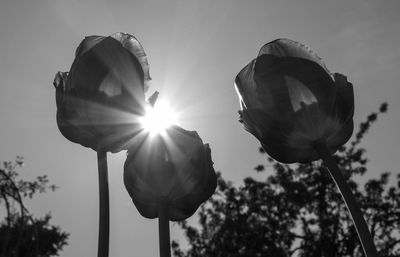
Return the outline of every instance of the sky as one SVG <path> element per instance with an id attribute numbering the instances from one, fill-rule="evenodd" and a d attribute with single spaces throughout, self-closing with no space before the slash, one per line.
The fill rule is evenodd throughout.
<path id="1" fill-rule="evenodd" d="M 70 233 L 69 244 L 59 256 L 95 256 L 97 249 L 98 196 L 96 152 L 71 142 L 62 136 L 56 124 L 55 90 L 52 84 L 56 71 L 68 71 L 73 60 L 75 50 L 81 40 L 88 35 L 108 35 L 118 32 L 130 33 L 137 37 L 147 53 L 152 81 L 149 94 L 156 90 L 180 114 L 178 125 L 190 130 L 196 130 L 205 142 L 210 144 L 215 169 L 225 177 L 239 185 L 244 177 L 256 175 L 253 169 L 257 164 L 266 163 L 266 158 L 258 153 L 259 143 L 237 123 L 239 104 L 234 87 L 234 79 L 237 73 L 255 57 L 263 44 L 278 38 L 288 38 L 306 44 L 324 60 L 330 72 L 344 73 L 355 88 L 355 125 L 362 121 L 384 101 L 389 102 L 389 110 L 373 127 L 364 142 L 370 162 L 369 177 L 376 177 L 385 170 L 398 173 L 397 165 L 400 137 L 396 131 L 400 124 L 400 15 L 400 0 L 344 0 L 330 1 L 308 0 L 247 0 L 173 0 L 167 1 L 95 0 L 2 0 L 0 7 L 0 161 L 14 160 L 16 155 L 24 156 L 26 165 L 18 170 L 24 179 L 32 179 L 39 175 L 47 174 L 51 182 L 60 187 L 54 192 L 43 194 L 28 202 L 28 208 L 38 217 L 51 211 L 51 223 Z M 111 222 L 110 256 L 158 256 L 157 220 L 145 219 L 139 215 L 123 185 L 122 176 L 125 152 L 108 154 L 110 190 Z M 183 242 L 179 228 L 171 223 L 171 237 Z M 195 215 L 190 221 L 196 221 Z"/>

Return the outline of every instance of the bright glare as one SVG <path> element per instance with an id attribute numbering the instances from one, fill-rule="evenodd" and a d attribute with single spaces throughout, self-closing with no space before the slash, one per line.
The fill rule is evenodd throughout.
<path id="1" fill-rule="evenodd" d="M 150 135 L 161 134 L 165 134 L 165 129 L 172 125 L 176 122 L 176 114 L 169 105 L 164 101 L 160 100 L 156 102 L 155 107 L 147 107 L 145 116 L 140 119 L 140 121 L 146 131 L 150 133 Z"/>

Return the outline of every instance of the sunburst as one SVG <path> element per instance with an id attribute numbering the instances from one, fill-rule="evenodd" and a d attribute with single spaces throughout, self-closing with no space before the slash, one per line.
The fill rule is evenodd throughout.
<path id="1" fill-rule="evenodd" d="M 167 128 L 176 123 L 177 119 L 177 114 L 165 100 L 160 100 L 155 103 L 154 107 L 148 106 L 146 110 L 145 116 L 141 117 L 139 121 L 142 125 L 145 131 L 149 133 L 152 136 L 159 134 L 164 135 Z"/>

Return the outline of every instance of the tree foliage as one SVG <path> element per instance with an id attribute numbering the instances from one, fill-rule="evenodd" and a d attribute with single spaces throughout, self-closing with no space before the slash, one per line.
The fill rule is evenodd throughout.
<path id="1" fill-rule="evenodd" d="M 217 191 L 201 208 L 198 214 L 199 220 L 197 225 L 191 225 L 186 222 L 180 223 L 189 244 L 188 249 L 182 250 L 178 242 L 172 241 L 173 252 L 176 257 L 196 257 L 249 256 L 253 257 L 262 256 L 284 257 L 293 256 L 322 257 L 359 257 L 364 256 L 356 231 L 342 198 L 328 172 L 319 162 L 301 164 L 285 165 L 268 158 L 268 165 L 257 165 L 254 169 L 258 172 L 263 172 L 268 168 L 272 168 L 273 172 L 265 181 L 259 181 L 249 177 L 245 179 L 243 185 L 237 186 L 219 176 Z M 400 174 L 398 174 L 396 182 L 389 185 L 390 174 L 386 171 L 377 178 L 368 180 L 365 184 L 359 185 L 356 181 L 367 172 L 367 164 L 366 151 L 360 144 L 373 123 L 377 120 L 378 115 L 387 111 L 387 104 L 383 103 L 378 112 L 370 114 L 360 127 L 352 142 L 343 147 L 336 153 L 335 158 L 347 179 L 349 185 L 361 207 L 374 239 L 380 256 L 391 257 L 400 256 Z M 261 148 L 260 153 L 265 154 Z"/>
<path id="2" fill-rule="evenodd" d="M 0 213 L 4 218 L 0 223 L 0 257 L 45 257 L 58 255 L 58 252 L 67 244 L 68 234 L 64 232 L 58 227 L 49 224 L 51 217 L 49 213 L 42 218 L 35 218 L 26 207 L 24 203 L 24 198 L 31 198 L 38 193 L 45 193 L 49 189 L 53 191 L 56 189 L 56 185 L 49 185 L 49 181 L 46 175 L 42 176 L 38 176 L 35 180 L 29 181 L 18 179 L 17 168 L 23 165 L 23 157 L 17 156 L 15 162 L 3 162 L 0 166 L 0 205 L 4 206 L 5 211 Z"/>

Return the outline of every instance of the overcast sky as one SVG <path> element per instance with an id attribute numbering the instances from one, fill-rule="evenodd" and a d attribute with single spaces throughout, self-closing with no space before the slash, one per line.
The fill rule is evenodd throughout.
<path id="1" fill-rule="evenodd" d="M 28 205 L 36 217 L 51 211 L 53 223 L 70 233 L 69 245 L 65 247 L 61 257 L 96 256 L 97 247 L 98 195 L 96 152 L 70 142 L 61 135 L 56 124 L 55 90 L 52 84 L 56 71 L 68 71 L 73 60 L 75 49 L 85 35 L 109 35 L 115 32 L 124 32 L 136 35 L 147 53 L 153 80 L 149 92 L 160 91 L 160 97 L 169 101 L 175 110 L 180 110 L 180 125 L 187 129 L 198 131 L 203 140 L 211 145 L 215 169 L 221 171 L 224 177 L 239 183 L 243 177 L 254 175 L 253 167 L 266 161 L 258 152 L 258 142 L 237 123 L 239 105 L 233 84 L 236 74 L 255 56 L 262 45 L 277 38 L 286 37 L 306 44 L 323 58 L 330 71 L 344 73 L 355 86 L 356 125 L 384 101 L 389 102 L 389 110 L 372 129 L 365 142 L 370 160 L 370 176 L 376 176 L 381 172 L 389 170 L 398 174 L 396 162 L 399 158 L 400 137 L 397 131 L 400 124 L 400 0 L 344 0 L 334 1 L 306 0 L 280 1 L 178 0 L 161 1 L 108 0 L 1 0 L 0 8 L 0 160 L 13 160 L 17 154 L 25 157 L 25 166 L 19 170 L 23 178 L 30 179 L 47 173 L 51 181 L 60 187 L 56 192 L 40 195 Z M 111 210 L 111 231 L 110 256 L 158 256 L 157 221 L 141 217 L 133 205 L 123 185 L 122 176 L 125 153 L 109 154 L 109 170 Z M 178 227 L 170 226 L 173 239 L 179 235 Z"/>

